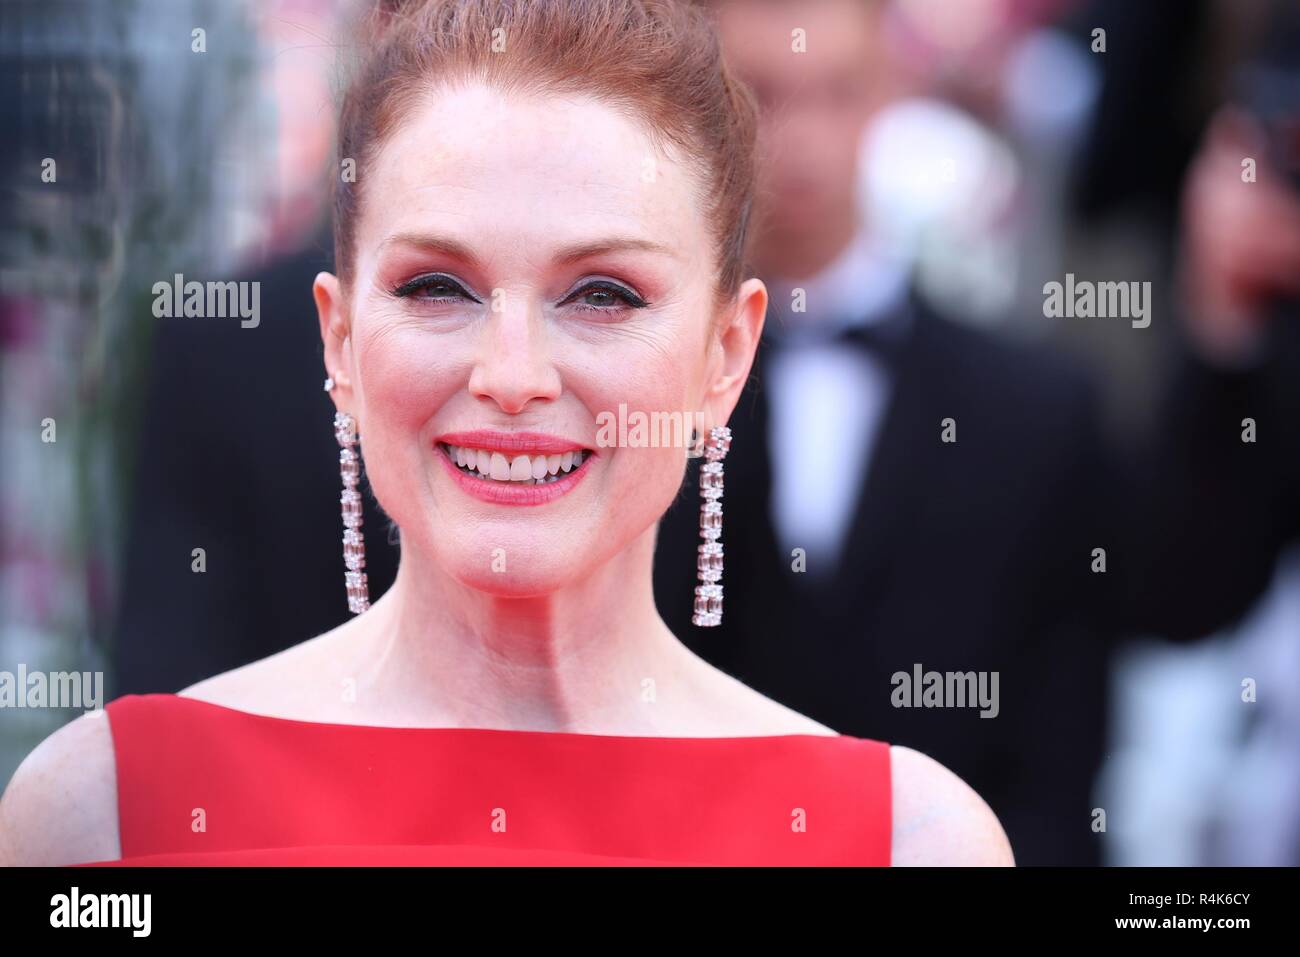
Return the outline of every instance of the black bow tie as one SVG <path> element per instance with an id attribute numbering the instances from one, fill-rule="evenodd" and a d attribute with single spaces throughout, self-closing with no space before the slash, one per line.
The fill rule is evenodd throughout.
<path id="1" fill-rule="evenodd" d="M 897 320 L 892 317 L 881 322 L 865 323 L 857 323 L 841 329 L 835 338 L 836 342 L 861 350 L 870 355 L 887 363 L 892 363 L 897 357 L 903 343 L 905 331 Z"/>
<path id="2" fill-rule="evenodd" d="M 834 345 L 859 350 L 882 362 L 891 363 L 896 360 L 906 337 L 906 328 L 903 314 L 896 314 L 870 322 L 859 322 L 837 327 L 793 327 L 783 326 L 780 322 L 765 336 L 777 350 L 787 345 L 795 347 L 801 344 Z"/>

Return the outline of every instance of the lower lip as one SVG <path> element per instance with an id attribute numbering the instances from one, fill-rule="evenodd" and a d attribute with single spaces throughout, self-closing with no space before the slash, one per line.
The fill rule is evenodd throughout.
<path id="1" fill-rule="evenodd" d="M 525 506 L 546 504 L 570 492 L 585 476 L 589 465 L 595 456 L 589 452 L 583 462 L 559 480 L 538 485 L 502 482 L 473 477 L 462 471 L 451 459 L 440 444 L 434 446 L 436 454 L 459 486 L 468 494 L 482 501 L 495 504 Z"/>

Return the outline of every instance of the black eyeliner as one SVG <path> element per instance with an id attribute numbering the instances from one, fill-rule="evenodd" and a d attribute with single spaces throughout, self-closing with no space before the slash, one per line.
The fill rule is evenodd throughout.
<path id="1" fill-rule="evenodd" d="M 595 290 L 610 292 L 624 297 L 625 304 L 633 308 L 645 308 L 649 303 L 629 288 L 611 280 L 593 280 L 580 287 L 564 299 L 564 303 L 588 291 Z"/>
<path id="2" fill-rule="evenodd" d="M 409 280 L 393 290 L 393 296 L 406 297 L 419 290 L 439 283 L 452 287 L 475 303 L 480 303 L 480 300 L 471 293 L 458 281 L 450 275 L 441 273 L 432 273 L 419 276 Z"/>

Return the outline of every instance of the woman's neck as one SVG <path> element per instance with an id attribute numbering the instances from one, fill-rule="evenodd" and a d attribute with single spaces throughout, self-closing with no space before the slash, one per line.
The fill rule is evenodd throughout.
<path id="1" fill-rule="evenodd" d="M 666 627 L 655 608 L 651 580 L 655 530 L 651 528 L 621 553 L 594 566 L 589 574 L 568 588 L 528 598 L 495 596 L 455 581 L 418 551 L 408 548 L 403 554 L 395 584 L 371 609 L 348 626 L 347 645 L 358 652 L 357 693 L 386 703 L 401 702 L 404 722 L 426 725 L 471 726 L 629 734 L 652 733 L 683 721 L 708 670 Z M 665 709 L 661 696 L 677 706 Z"/>

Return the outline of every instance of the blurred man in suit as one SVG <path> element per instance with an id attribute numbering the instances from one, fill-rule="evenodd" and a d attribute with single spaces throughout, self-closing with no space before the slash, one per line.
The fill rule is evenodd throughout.
<path id="1" fill-rule="evenodd" d="M 665 621 L 697 652 L 752 686 L 846 733 L 908 745 L 937 756 L 982 794 L 1004 823 L 1020 863 L 1097 863 L 1101 844 L 1089 795 L 1105 743 L 1108 639 L 1139 627 L 1181 636 L 1203 633 L 1240 610 L 1253 587 L 1190 555 L 1162 561 L 1187 543 L 1177 525 L 1229 485 L 1160 489 L 1174 471 L 1119 460 L 1102 435 L 1098 397 L 1087 377 L 1059 356 L 1004 341 L 933 314 L 911 291 L 907 268 L 878 247 L 855 194 L 861 133 L 889 91 L 880 3 L 828 0 L 798 3 L 726 0 L 715 4 L 730 58 L 758 96 L 764 112 L 765 190 L 752 257 L 773 298 L 751 388 L 734 414 L 724 496 L 725 606 L 722 627 L 698 630 L 689 624 L 699 520 L 693 468 L 679 502 L 661 523 L 655 587 Z M 998 707 L 915 707 L 914 689 L 898 690 L 919 671 L 997 673 Z M 795 29 L 805 30 L 808 53 L 791 49 Z M 1153 488 L 1166 498 L 1150 510 Z"/>
<path id="2" fill-rule="evenodd" d="M 665 618 L 693 649 L 760 690 L 846 733 L 922 748 L 947 763 L 988 801 L 1005 825 L 1021 863 L 1094 861 L 1086 796 L 1103 747 L 1105 657 L 1083 626 L 1062 620 L 1062 606 L 1087 585 L 1090 525 L 1084 510 L 1099 461 L 1093 397 L 1081 376 L 1052 357 L 1034 355 L 940 318 L 911 296 L 907 267 L 880 249 L 858 211 L 858 166 L 863 129 L 889 93 L 879 4 L 847 0 L 817 0 L 811 3 L 727 2 L 716 4 L 728 55 L 757 95 L 764 114 L 764 204 L 752 257 L 773 295 L 753 383 L 730 423 L 735 437 L 726 465 L 724 626 L 706 631 L 689 627 L 695 509 L 689 489 L 661 525 L 657 586 Z M 982 719 L 978 709 L 894 707 L 896 672 L 912 674 L 924 670 L 999 673 L 997 716 Z M 809 54 L 791 53 L 791 30 L 805 29 Z M 802 290 L 806 312 L 790 308 Z"/>

